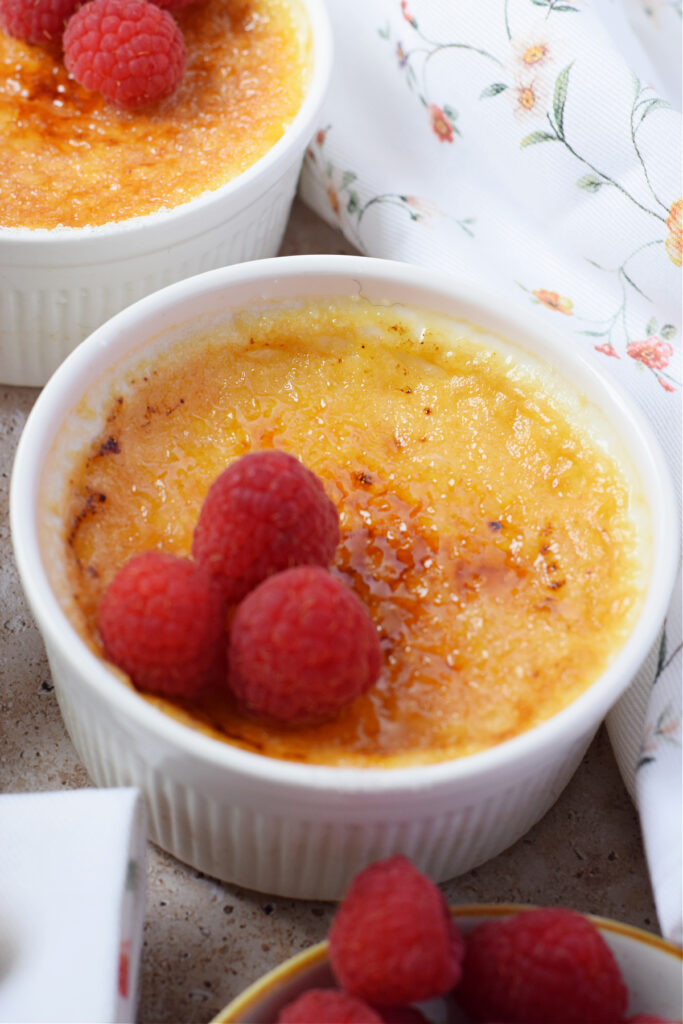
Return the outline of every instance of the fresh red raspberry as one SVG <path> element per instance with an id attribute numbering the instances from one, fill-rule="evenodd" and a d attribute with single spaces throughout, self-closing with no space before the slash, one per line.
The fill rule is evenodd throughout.
<path id="1" fill-rule="evenodd" d="M 169 97 L 180 84 L 186 64 L 186 50 L 182 32 L 171 15 L 149 0 L 91 0 L 77 10 L 69 21 L 63 38 L 65 66 L 76 81 L 89 90 L 99 92 L 116 105 L 130 110 L 143 108 Z"/>
<path id="2" fill-rule="evenodd" d="M 345 992 L 334 989 L 310 989 L 282 1008 L 277 1018 L 277 1024 L 383 1024 L 383 1018 L 367 1004 Z"/>
<path id="3" fill-rule="evenodd" d="M 202 2 L 202 0 L 153 0 L 158 6 L 173 13 Z"/>
<path id="4" fill-rule="evenodd" d="M 463 950 L 463 940 L 451 916 L 441 890 L 404 856 L 398 855 L 375 863 L 356 875 L 332 922 L 329 934 L 329 958 L 336 980 L 345 990 L 375 1005 L 402 1005 L 437 997 L 452 989 L 460 979 Z"/>
<path id="5" fill-rule="evenodd" d="M 382 657 L 377 630 L 365 606 L 350 588 L 320 566 L 301 566 L 272 575 L 247 595 L 238 607 L 230 629 L 228 682 L 233 693 L 248 710 L 291 725 L 300 725 L 331 717 L 374 684 L 380 672 Z"/>
<path id="6" fill-rule="evenodd" d="M 474 1020 L 526 1024 L 579 1024 L 612 1024 L 623 1020 L 628 1005 L 628 993 L 616 960 L 599 931 L 589 919 L 571 910 L 560 908 L 541 908 L 479 925 L 467 936 L 462 981 L 456 992 L 457 999 Z"/>
<path id="7" fill-rule="evenodd" d="M 374 1007 L 379 1012 L 384 1024 L 431 1024 L 430 1020 L 416 1007 L 408 1005 L 404 1006 L 386 1007 Z"/>
<path id="8" fill-rule="evenodd" d="M 143 691 L 174 697 L 192 698 L 198 696 L 214 682 L 224 677 L 226 621 L 223 601 L 212 580 L 205 571 L 190 560 L 159 552 L 149 552 L 130 559 L 116 575 L 103 594 L 98 611 L 100 633 L 106 657 L 129 675 L 137 688 Z"/>
<path id="9" fill-rule="evenodd" d="M 18 38 L 33 44 L 60 44 L 66 24 L 81 0 L 0 0 L 0 25 L 8 35 Z"/>
<path id="10" fill-rule="evenodd" d="M 229 465 L 211 486 L 204 501 L 194 533 L 192 549 L 194 557 L 218 579 L 228 603 L 236 603 L 258 584 L 276 572 L 300 565 L 329 565 L 339 540 L 338 510 L 326 494 L 320 479 L 293 456 L 281 451 L 269 450 L 250 453 Z"/>

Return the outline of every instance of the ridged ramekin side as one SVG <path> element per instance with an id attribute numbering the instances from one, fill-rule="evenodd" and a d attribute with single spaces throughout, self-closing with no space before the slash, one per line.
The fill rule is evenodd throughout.
<path id="1" fill-rule="evenodd" d="M 286 791 L 277 785 L 277 763 L 273 763 L 273 789 L 266 804 L 255 787 L 251 798 L 247 787 L 235 792 L 227 780 L 222 795 L 196 785 L 197 772 L 171 751 L 149 750 L 148 743 L 127 734 L 127 725 L 112 717 L 85 686 L 81 686 L 56 652 L 48 651 L 60 707 L 69 734 L 92 780 L 99 786 L 137 786 L 143 791 L 148 807 L 151 839 L 182 861 L 215 878 L 258 891 L 293 898 L 339 900 L 355 873 L 372 861 L 401 852 L 438 882 L 464 873 L 501 852 L 528 831 L 554 803 L 576 769 L 593 735 L 585 735 L 557 752 L 552 761 L 520 774 L 506 786 L 492 785 L 486 793 L 477 786 L 469 798 L 444 792 L 431 800 L 417 790 L 413 798 L 404 802 L 399 816 L 367 813 L 363 793 L 350 798 L 346 814 L 326 813 L 326 794 L 310 793 L 306 802 L 288 801 Z"/>
<path id="2" fill-rule="evenodd" d="M 70 352 L 100 324 L 142 297 L 185 278 L 218 267 L 277 255 L 280 247 L 294 195 L 302 157 L 297 157 L 265 193 L 245 208 L 235 208 L 234 202 L 216 205 L 213 227 L 196 232 L 188 225 L 188 237 L 178 239 L 172 246 L 160 244 L 145 248 L 145 236 L 140 234 L 140 249 L 135 255 L 113 256 L 104 238 L 94 235 L 71 244 L 70 236 L 64 235 L 64 254 L 70 245 L 69 263 L 59 261 L 59 249 L 51 265 L 35 266 L 26 249 L 18 251 L 0 237 L 0 382 L 11 385 L 42 386 Z M 73 261 L 73 246 L 78 245 L 79 259 Z"/>

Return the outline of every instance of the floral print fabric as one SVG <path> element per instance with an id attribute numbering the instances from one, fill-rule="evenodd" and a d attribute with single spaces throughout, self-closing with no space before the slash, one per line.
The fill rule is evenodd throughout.
<path id="1" fill-rule="evenodd" d="M 349 0 L 329 5 L 335 35 L 336 61 L 328 101 L 304 162 L 300 190 L 304 200 L 364 254 L 438 267 L 496 288 L 502 307 L 531 306 L 542 323 L 564 332 L 568 344 L 581 347 L 637 399 L 659 435 L 680 492 L 681 268 L 683 261 L 683 208 L 680 136 L 680 66 L 681 4 L 675 0 L 501 0 L 455 3 L 450 0 Z M 662 931 L 681 943 L 681 616 L 679 606 L 667 619 L 660 655 L 648 670 L 645 709 L 636 729 L 610 728 L 617 760 L 638 804 Z M 634 696 L 626 694 L 614 716 L 635 722 Z"/>

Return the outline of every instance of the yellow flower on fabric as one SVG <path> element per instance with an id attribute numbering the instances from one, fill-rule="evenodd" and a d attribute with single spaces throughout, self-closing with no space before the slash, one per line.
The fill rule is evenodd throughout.
<path id="1" fill-rule="evenodd" d="M 522 62 L 527 66 L 534 66 L 544 62 L 549 55 L 549 47 L 543 43 L 534 43 L 527 47 L 523 52 L 521 58 Z"/>
<path id="2" fill-rule="evenodd" d="M 680 267 L 683 262 L 683 199 L 679 199 L 672 204 L 666 224 L 670 233 L 665 241 L 665 247 L 670 259 L 675 265 Z"/>
<path id="3" fill-rule="evenodd" d="M 533 294 L 538 300 L 538 301 L 550 309 L 568 315 L 572 315 L 573 309 L 573 302 L 568 298 L 560 295 L 556 292 L 543 289 L 533 290 Z"/>
<path id="4" fill-rule="evenodd" d="M 525 86 L 521 86 L 517 89 L 518 105 L 525 111 L 529 111 L 533 109 L 537 101 L 537 97 L 532 85 Z"/>

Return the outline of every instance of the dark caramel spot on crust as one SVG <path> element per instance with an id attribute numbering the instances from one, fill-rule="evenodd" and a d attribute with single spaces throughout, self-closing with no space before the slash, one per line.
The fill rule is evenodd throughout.
<path id="1" fill-rule="evenodd" d="M 100 446 L 98 453 L 99 455 L 116 454 L 120 453 L 120 447 L 117 439 L 110 435 Z"/>
<path id="2" fill-rule="evenodd" d="M 106 494 L 99 492 L 88 492 L 84 500 L 81 509 L 73 518 L 71 527 L 67 535 L 67 543 L 73 548 L 79 529 L 85 520 L 96 514 L 99 506 L 106 502 Z"/>

